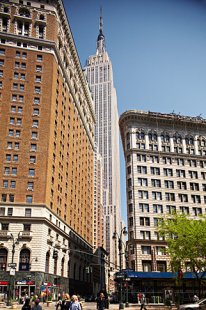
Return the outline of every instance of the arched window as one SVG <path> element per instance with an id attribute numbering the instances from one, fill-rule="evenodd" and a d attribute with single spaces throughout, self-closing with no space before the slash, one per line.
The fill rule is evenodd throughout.
<path id="1" fill-rule="evenodd" d="M 157 134 L 155 133 L 150 132 L 148 135 L 150 143 L 152 141 L 156 142 L 157 140 Z"/>
<path id="2" fill-rule="evenodd" d="M 45 16 L 42 14 L 40 14 L 39 19 L 43 21 L 44 19 L 45 21 Z"/>
<path id="3" fill-rule="evenodd" d="M 7 262 L 8 251 L 4 248 L 0 249 L 0 271 L 4 271 L 6 270 Z"/>
<path id="4" fill-rule="evenodd" d="M 64 274 L 64 265 L 65 261 L 64 256 L 61 261 L 61 275 L 63 278 Z"/>
<path id="5" fill-rule="evenodd" d="M 185 140 L 187 145 L 194 145 L 194 141 L 193 137 L 186 137 Z"/>
<path id="6" fill-rule="evenodd" d="M 49 273 L 49 269 L 50 257 L 50 253 L 48 250 L 46 254 L 45 268 L 45 272 L 48 273 Z"/>
<path id="7" fill-rule="evenodd" d="M 173 139 L 176 144 L 178 144 L 182 143 L 182 137 L 181 136 L 177 134 L 177 135 L 174 136 Z"/>
<path id="8" fill-rule="evenodd" d="M 20 253 L 19 269 L 19 271 L 29 271 L 30 269 L 30 250 L 28 249 L 22 249 Z"/>
<path id="9" fill-rule="evenodd" d="M 136 134 L 136 138 L 139 140 L 144 140 L 145 136 L 144 132 L 137 132 Z"/>

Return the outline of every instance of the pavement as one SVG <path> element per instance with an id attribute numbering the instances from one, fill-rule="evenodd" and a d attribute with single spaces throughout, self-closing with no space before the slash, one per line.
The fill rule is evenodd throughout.
<path id="1" fill-rule="evenodd" d="M 96 310 L 96 303 L 94 302 L 84 302 L 83 306 L 83 310 Z M 163 305 L 147 305 L 147 310 L 165 310 L 169 308 Z M 50 303 L 48 307 L 46 303 L 40 303 L 42 307 L 42 310 L 56 310 L 56 304 L 55 302 Z M 126 308 L 124 304 L 124 309 L 127 310 L 140 310 L 140 305 L 138 304 L 129 304 L 128 308 L 127 306 Z M 7 307 L 2 305 L 1 307 L 0 305 L 0 310 L 11 309 L 15 309 L 20 310 L 22 307 L 22 305 L 16 305 L 16 308 Z M 119 304 L 110 304 L 109 307 L 110 310 L 118 310 L 119 308 Z M 177 309 L 172 307 L 172 310 L 176 310 Z"/>

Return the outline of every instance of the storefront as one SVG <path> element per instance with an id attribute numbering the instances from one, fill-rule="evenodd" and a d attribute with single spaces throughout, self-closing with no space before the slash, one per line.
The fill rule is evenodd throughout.
<path id="1" fill-rule="evenodd" d="M 20 299 L 24 298 L 25 295 L 32 296 L 34 293 L 35 295 L 35 283 L 34 281 L 26 280 L 20 280 L 15 282 L 15 294 L 16 298 Z"/>
<path id="2" fill-rule="evenodd" d="M 182 274 L 182 278 L 178 278 L 178 272 L 135 272 L 130 270 L 126 271 L 124 270 L 120 275 L 119 271 L 115 276 L 116 288 L 117 293 L 120 289 L 121 284 L 123 288 L 123 297 L 124 301 L 128 296 L 129 302 L 138 302 L 138 293 L 140 292 L 144 293 L 147 303 L 156 304 L 164 304 L 166 297 L 166 295 L 169 291 L 170 298 L 173 303 L 182 302 L 190 302 L 192 299 L 195 293 L 200 297 L 205 296 L 206 290 L 206 273 L 199 273 L 196 277 L 195 273 L 190 272 L 186 272 Z"/>

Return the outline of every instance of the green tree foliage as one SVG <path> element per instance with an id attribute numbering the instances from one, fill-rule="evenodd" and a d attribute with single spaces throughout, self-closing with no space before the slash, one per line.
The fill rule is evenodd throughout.
<path id="1" fill-rule="evenodd" d="M 203 277 L 206 271 L 206 217 L 197 217 L 197 219 L 192 219 L 188 217 L 183 214 L 174 214 L 167 218 L 162 219 L 159 224 L 159 231 L 160 235 L 164 237 L 167 243 L 168 247 L 167 251 L 171 259 L 171 264 L 172 270 L 177 271 L 181 268 L 185 269 L 185 266 L 189 264 L 191 272 L 194 272 L 197 278 Z"/>

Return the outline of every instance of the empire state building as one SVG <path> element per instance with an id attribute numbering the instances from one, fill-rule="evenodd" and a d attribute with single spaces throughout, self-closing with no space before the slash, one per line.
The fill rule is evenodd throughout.
<path id="1" fill-rule="evenodd" d="M 114 232 L 120 230 L 120 183 L 119 178 L 120 174 L 119 167 L 119 134 L 118 115 L 116 91 L 114 86 L 112 64 L 106 51 L 105 46 L 105 38 L 102 27 L 102 15 L 100 18 L 99 33 L 97 39 L 97 45 L 96 54 L 91 56 L 87 59 L 85 69 L 88 82 L 93 96 L 96 120 L 95 131 L 95 140 L 97 148 L 97 152 L 102 156 L 103 164 L 103 172 L 104 176 L 103 185 L 103 206 L 104 210 L 105 238 L 105 245 L 106 249 L 110 254 L 110 261 L 116 264 L 117 262 L 117 249 L 112 238 Z"/>

